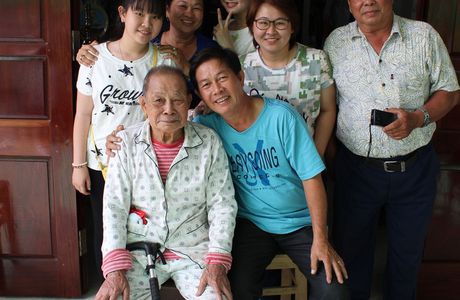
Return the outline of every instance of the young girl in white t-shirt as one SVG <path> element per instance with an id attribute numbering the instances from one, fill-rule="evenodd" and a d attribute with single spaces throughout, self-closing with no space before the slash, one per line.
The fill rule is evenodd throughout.
<path id="1" fill-rule="evenodd" d="M 119 123 L 128 126 L 144 120 L 144 115 L 137 99 L 141 96 L 144 76 L 152 66 L 163 64 L 171 64 L 171 60 L 166 56 L 160 56 L 157 47 L 149 43 L 160 32 L 165 14 L 165 0 L 124 0 L 118 8 L 121 25 L 120 36 L 114 40 L 94 46 L 100 54 L 95 64 L 91 67 L 80 66 L 77 84 L 77 105 L 74 125 L 73 142 L 73 165 L 72 183 L 79 192 L 86 195 L 90 195 L 94 226 L 96 264 L 100 266 L 102 261 L 100 248 L 102 241 L 102 202 L 104 186 L 104 179 L 100 167 L 108 162 L 105 152 L 105 138 Z"/>

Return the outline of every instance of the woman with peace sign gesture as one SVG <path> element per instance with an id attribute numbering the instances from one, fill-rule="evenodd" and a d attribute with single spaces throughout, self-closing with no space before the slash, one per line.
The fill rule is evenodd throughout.
<path id="1" fill-rule="evenodd" d="M 253 38 L 246 24 L 246 16 L 251 0 L 221 0 L 222 5 L 228 13 L 227 17 L 223 20 L 221 10 L 217 8 L 218 23 L 214 28 L 214 38 L 221 47 L 231 49 L 239 55 L 242 55 L 255 50 L 253 43 Z"/>

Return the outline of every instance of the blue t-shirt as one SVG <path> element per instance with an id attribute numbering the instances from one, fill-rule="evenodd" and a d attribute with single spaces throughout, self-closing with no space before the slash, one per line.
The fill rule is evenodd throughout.
<path id="1" fill-rule="evenodd" d="M 247 129 L 241 132 L 236 131 L 219 115 L 214 113 L 197 117 L 195 120 L 215 130 L 221 138 L 228 156 L 238 203 L 238 216 L 250 220 L 262 230 L 272 233 L 280 234 L 289 233 L 312 224 L 306 201 L 302 180 L 307 180 L 322 172 L 325 167 L 308 132 L 305 122 L 290 104 L 272 99 L 264 98 L 264 107 L 255 122 Z"/>

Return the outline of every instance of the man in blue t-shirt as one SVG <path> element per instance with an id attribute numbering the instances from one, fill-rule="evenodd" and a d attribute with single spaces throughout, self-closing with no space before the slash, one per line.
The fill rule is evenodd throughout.
<path id="1" fill-rule="evenodd" d="M 197 117 L 196 121 L 212 128 L 219 134 L 224 144 L 229 160 L 238 203 L 238 215 L 232 251 L 233 265 L 229 275 L 234 299 L 243 300 L 257 299 L 262 293 L 262 280 L 265 268 L 277 253 L 284 252 L 294 261 L 309 281 L 309 299 L 348 299 L 348 292 L 343 283 L 347 276 L 343 261 L 328 242 L 326 221 L 327 211 L 326 195 L 320 174 L 324 167 L 303 119 L 291 106 L 280 101 L 247 96 L 243 89 L 244 77 L 237 55 L 227 49 L 211 49 L 200 52 L 192 63 L 190 72 L 191 80 L 203 100 L 214 113 Z"/>

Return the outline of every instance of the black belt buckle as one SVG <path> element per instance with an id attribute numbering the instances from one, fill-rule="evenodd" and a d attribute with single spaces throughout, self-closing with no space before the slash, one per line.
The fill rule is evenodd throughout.
<path id="1" fill-rule="evenodd" d="M 405 161 L 384 161 L 383 163 L 384 171 L 387 172 L 391 173 L 394 172 L 405 172 L 406 168 L 406 164 Z"/>

